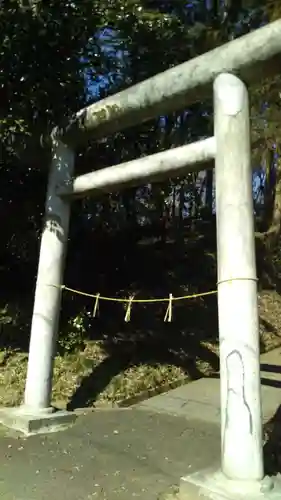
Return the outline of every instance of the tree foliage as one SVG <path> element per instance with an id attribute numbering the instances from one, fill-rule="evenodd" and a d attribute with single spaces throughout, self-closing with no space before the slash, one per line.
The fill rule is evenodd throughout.
<path id="1" fill-rule="evenodd" d="M 198 55 L 281 16 L 278 2 L 254 0 L 217 2 L 194 0 L 188 4 L 182 0 L 84 0 L 60 3 L 56 2 L 5 0 L 0 7 L 0 87 L 1 190 L 0 203 L 3 241 L 2 252 L 2 269 L 10 270 L 21 267 L 23 274 L 30 263 L 29 275 L 35 272 L 47 174 L 48 156 L 44 141 L 53 126 L 85 105 L 129 86 L 175 65 Z M 87 199 L 73 206 L 71 258 L 80 258 L 97 235 L 112 233 L 123 241 L 124 255 L 132 251 L 132 244 L 142 238 L 144 223 L 150 223 L 150 233 L 159 234 L 164 241 L 166 228 L 172 226 L 179 242 L 185 234 L 184 218 L 198 218 L 206 203 L 210 216 L 213 206 L 213 180 L 210 174 L 206 177 L 192 174 L 182 180 L 174 179 L 156 185 L 127 190 L 119 194 L 105 196 L 97 202 Z M 194 105 L 180 112 L 161 117 L 88 146 L 77 152 L 77 171 L 84 172 L 125 161 L 192 141 L 212 134 L 212 103 L 206 102 Z M 256 201 L 256 211 L 262 214 L 262 230 L 266 233 L 274 226 L 276 236 L 280 231 L 279 179 L 279 162 L 275 154 L 280 148 L 279 126 L 280 78 L 269 81 L 265 81 L 251 90 L 254 153 L 253 160 L 261 179 L 262 202 Z"/>

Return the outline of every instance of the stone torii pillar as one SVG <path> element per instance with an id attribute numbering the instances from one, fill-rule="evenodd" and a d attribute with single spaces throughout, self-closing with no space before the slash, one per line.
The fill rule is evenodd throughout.
<path id="1" fill-rule="evenodd" d="M 0 410 L 0 422 L 7 426 L 23 432 L 28 435 L 40 432 L 55 431 L 68 425 L 75 420 L 75 413 L 63 411 L 56 411 L 51 405 L 53 366 L 61 302 L 61 290 L 68 237 L 70 213 L 70 202 L 61 198 L 58 193 L 59 186 L 70 181 L 74 172 L 75 154 L 70 148 L 53 137 L 52 142 L 52 159 L 50 168 L 46 200 L 44 225 L 41 240 L 40 252 L 31 329 L 28 365 L 24 401 L 23 405 L 17 408 L 11 408 Z"/>
<path id="2" fill-rule="evenodd" d="M 260 352 L 259 323 L 257 297 L 257 288 L 252 191 L 252 176 L 248 93 L 242 81 L 230 74 L 221 74 L 214 83 L 214 101 L 216 153 L 215 163 L 216 173 L 217 248 L 218 260 L 218 303 L 220 350 L 221 406 L 221 418 L 222 472 L 228 477 L 239 480 L 261 480 L 263 476 L 262 423 L 260 385 Z"/>
<path id="3" fill-rule="evenodd" d="M 221 425 L 221 463 L 219 468 L 194 473 L 181 479 L 179 496 L 180 500 L 195 499 L 204 496 L 208 498 L 258 498 L 262 495 L 281 494 L 278 484 L 274 484 L 271 478 L 264 477 L 260 373 L 259 326 L 253 214 L 249 106 L 247 89 L 243 82 L 232 74 L 220 74 L 214 82 L 214 126 L 216 146 L 215 165 L 216 191 L 217 241 L 218 275 L 218 305 L 220 348 Z"/>

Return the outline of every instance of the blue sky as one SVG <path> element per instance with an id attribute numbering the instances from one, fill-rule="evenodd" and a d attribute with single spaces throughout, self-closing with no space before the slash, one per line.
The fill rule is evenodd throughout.
<path id="1" fill-rule="evenodd" d="M 101 90 L 109 87 L 114 82 L 119 83 L 123 78 L 123 71 L 128 63 L 128 51 L 120 49 L 120 44 L 118 40 L 118 33 L 112 29 L 106 28 L 99 32 L 95 38 L 96 39 L 89 42 L 94 46 L 98 45 L 97 52 L 99 51 L 107 56 L 108 59 L 112 62 L 112 66 L 114 66 L 114 71 L 103 71 L 102 75 L 92 69 L 85 70 L 85 81 L 87 92 L 87 100 L 91 101 L 99 98 Z"/>

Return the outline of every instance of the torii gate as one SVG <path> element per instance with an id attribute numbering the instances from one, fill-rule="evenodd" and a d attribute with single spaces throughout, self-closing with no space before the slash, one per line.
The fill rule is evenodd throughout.
<path id="1" fill-rule="evenodd" d="M 246 85 L 279 71 L 281 58 L 281 19 L 266 26 L 81 110 L 64 127 L 54 129 L 51 135 L 52 147 L 52 158 L 46 202 L 46 219 L 42 237 L 32 322 L 28 366 L 24 402 L 20 408 L 1 410 L 0 422 L 28 433 L 58 429 L 73 421 L 73 414 L 66 412 L 54 412 L 51 406 L 52 379 L 54 348 L 57 337 L 65 256 L 67 245 L 71 200 L 87 195 L 97 196 L 102 192 L 108 192 L 173 176 L 185 176 L 187 172 L 209 168 L 215 159 L 218 266 L 218 299 L 220 342 L 221 418 L 221 467 L 219 471 L 204 471 L 182 478 L 180 482 L 180 499 L 194 498 L 203 494 L 212 498 L 248 497 L 255 498 L 266 494 L 277 498 L 281 493 L 276 481 L 264 477 L 262 441 L 262 419 L 260 387 L 259 344 L 259 330 L 253 218 L 251 156 L 248 94 Z M 214 99 L 214 136 L 191 144 L 73 178 L 75 158 L 74 149 L 89 138 L 102 137 L 152 118 L 182 108 L 213 93 Z"/>

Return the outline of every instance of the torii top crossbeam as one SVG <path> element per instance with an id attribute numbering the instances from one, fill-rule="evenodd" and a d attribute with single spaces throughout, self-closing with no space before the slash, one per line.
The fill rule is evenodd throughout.
<path id="1" fill-rule="evenodd" d="M 254 83 L 279 72 L 281 67 L 281 20 L 278 20 L 215 49 L 170 69 L 116 94 L 93 104 L 79 111 L 67 122 L 54 130 L 55 135 L 59 135 L 60 139 L 72 148 L 79 146 L 90 138 L 95 139 L 100 138 L 148 120 L 157 116 L 181 109 L 190 104 L 212 95 L 212 85 L 215 77 L 224 72 L 234 73 L 248 84 Z"/>

